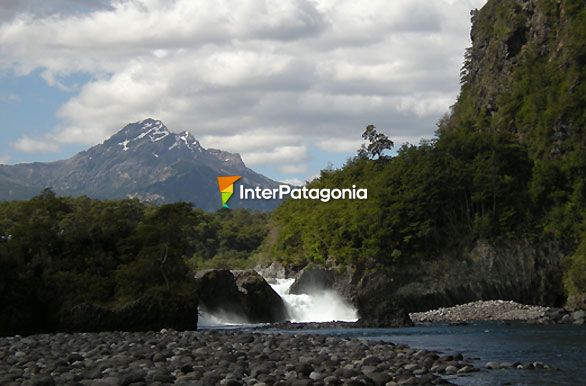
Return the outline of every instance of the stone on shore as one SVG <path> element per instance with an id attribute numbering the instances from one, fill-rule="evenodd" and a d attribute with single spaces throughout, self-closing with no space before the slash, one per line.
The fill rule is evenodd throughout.
<path id="1" fill-rule="evenodd" d="M 222 269 L 212 269 L 198 272 L 195 276 L 200 304 L 203 309 L 211 313 L 226 313 L 237 317 L 250 323 L 267 323 L 284 322 L 290 318 L 282 299 L 262 277 L 254 270 L 233 271 Z"/>
<path id="2" fill-rule="evenodd" d="M 411 313 L 410 316 L 412 321 L 418 323 L 445 323 L 460 324 L 468 321 L 489 320 L 509 321 L 514 320 L 526 321 L 536 319 L 544 316 L 549 311 L 548 307 L 525 305 L 511 301 L 497 300 L 489 300 L 487 301 L 478 301 L 447 308 L 441 308 L 425 312 Z"/>
<path id="3" fill-rule="evenodd" d="M 412 349 L 405 345 L 395 345 L 384 342 L 300 334 L 253 333 L 238 331 L 183 331 L 165 330 L 160 332 L 115 332 L 37 335 L 33 336 L 0 338 L 0 381 L 4 384 L 31 384 L 41 386 L 72 384 L 110 386 L 151 384 L 212 385 L 375 385 L 398 384 L 437 384 L 445 381 L 432 368 L 445 368 L 447 373 L 456 375 L 474 368 L 469 360 L 444 357 L 430 351 Z"/>

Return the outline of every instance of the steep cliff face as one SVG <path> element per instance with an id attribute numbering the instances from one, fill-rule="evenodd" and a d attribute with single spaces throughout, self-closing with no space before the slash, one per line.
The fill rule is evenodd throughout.
<path id="1" fill-rule="evenodd" d="M 539 230 L 564 241 L 569 253 L 565 281 L 571 307 L 584 306 L 586 295 L 586 251 L 580 247 L 575 254 L 571 251 L 581 242 L 586 244 L 586 158 L 584 154 L 586 148 L 586 2 L 578 0 L 490 0 L 481 10 L 472 12 L 472 46 L 467 50 L 462 75 L 461 93 L 449 116 L 440 123 L 439 134 L 458 131 L 511 133 L 522 146 L 532 164 L 527 192 L 532 204 L 529 209 Z"/>
<path id="2" fill-rule="evenodd" d="M 394 273 L 381 270 L 363 270 L 349 267 L 333 269 L 321 267 L 307 267 L 300 272 L 290 291 L 294 293 L 309 293 L 318 289 L 334 289 L 357 307 L 362 324 L 375 327 L 404 325 L 408 319 L 406 312 L 415 312 L 456 305 L 478 300 L 512 300 L 520 303 L 560 307 L 564 304 L 565 296 L 562 277 L 564 273 L 563 263 L 566 252 L 555 242 L 537 244 L 527 240 L 500 242 L 478 242 L 471 250 L 437 258 L 434 262 L 427 261 L 400 269 Z"/>
<path id="3" fill-rule="evenodd" d="M 565 295 L 562 281 L 564 270 L 563 263 L 566 252 L 556 242 L 539 243 L 524 240 L 500 242 L 479 242 L 469 251 L 453 256 L 446 256 L 433 263 L 428 262 L 405 272 L 401 275 L 407 283 L 398 287 L 394 295 L 395 300 L 410 312 L 422 311 L 445 306 L 451 306 L 477 300 L 487 300 L 498 299 L 511 300 L 525 304 L 552 306 L 558 307 L 564 305 Z"/>
<path id="4" fill-rule="evenodd" d="M 569 155 L 583 147 L 585 143 L 584 128 L 586 117 L 584 110 L 586 103 L 586 21 L 585 2 L 577 0 L 490 0 L 481 10 L 472 12 L 471 47 L 467 50 L 462 75 L 462 89 L 450 120 L 445 122 L 443 128 L 466 127 L 476 130 L 501 130 L 513 132 L 520 141 L 528 146 L 532 157 L 554 159 Z"/>

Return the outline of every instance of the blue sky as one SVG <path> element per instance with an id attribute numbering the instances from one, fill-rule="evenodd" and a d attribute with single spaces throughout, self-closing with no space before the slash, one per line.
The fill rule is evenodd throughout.
<path id="1" fill-rule="evenodd" d="M 0 114 L 3 118 L 4 127 L 0 134 L 0 155 L 4 156 L 2 160 L 11 163 L 46 161 L 61 159 L 84 149 L 84 145 L 71 145 L 64 147 L 59 152 L 43 152 L 39 153 L 18 151 L 13 145 L 19 139 L 25 136 L 41 138 L 45 134 L 55 128 L 59 122 L 56 115 L 57 110 L 72 96 L 70 92 L 66 92 L 48 85 L 39 75 L 38 70 L 28 75 L 22 76 L 15 76 L 11 74 L 0 74 Z M 81 82 L 86 81 L 81 76 L 77 81 Z"/>
<path id="2" fill-rule="evenodd" d="M 483 5 L 485 0 L 396 0 L 391 3 L 383 0 L 302 1 L 294 0 L 272 1 L 248 0 L 237 4 L 208 0 L 194 2 L 186 0 L 88 1 L 57 0 L 52 2 L 10 1 L 0 3 L 0 112 L 4 126 L 0 131 L 0 163 L 11 163 L 60 160 L 103 141 L 127 123 L 150 117 L 160 119 L 173 131 L 189 130 L 205 146 L 241 153 L 248 166 L 276 180 L 303 181 L 316 175 L 329 164 L 339 166 L 359 148 L 361 131 L 367 124 L 374 124 L 399 144 L 433 136 L 436 122 L 455 100 L 464 49 L 469 45 L 469 11 Z"/>

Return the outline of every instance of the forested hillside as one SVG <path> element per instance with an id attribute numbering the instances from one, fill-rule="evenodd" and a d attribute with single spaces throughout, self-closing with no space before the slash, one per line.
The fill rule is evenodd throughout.
<path id="1" fill-rule="evenodd" d="M 586 289 L 585 221 L 586 207 L 586 82 L 586 3 L 573 0 L 497 1 L 491 0 L 479 11 L 473 12 L 472 47 L 467 50 L 463 68 L 461 93 L 450 113 L 440 120 L 436 138 L 419 144 L 402 146 L 395 157 L 365 157 L 363 151 L 339 170 L 325 170 L 310 187 L 369 187 L 368 201 L 334 201 L 327 203 L 308 201 L 287 201 L 273 215 L 276 228 L 266 244 L 267 254 L 298 264 L 310 262 L 378 267 L 393 273 L 422 262 L 433 264 L 446 255 L 465 254 L 481 241 L 529 240 L 536 245 L 554 243 L 571 256 L 564 263 L 566 288 L 571 302 L 578 303 Z"/>
<path id="2" fill-rule="evenodd" d="M 256 249 L 266 235 L 266 214 L 237 210 L 221 210 L 212 214 L 183 203 L 154 206 L 141 203 L 137 200 L 107 201 L 92 200 L 86 197 L 76 198 L 58 198 L 51 190 L 46 191 L 29 201 L 0 203 L 0 232 L 3 236 L 0 246 L 0 333 L 39 331 L 70 328 L 72 310 L 84 304 L 112 309 L 123 307 L 147 296 L 158 305 L 182 299 L 193 307 L 183 310 L 192 314 L 189 323 L 193 321 L 197 296 L 194 292 L 193 270 L 210 265 L 236 267 Z"/>

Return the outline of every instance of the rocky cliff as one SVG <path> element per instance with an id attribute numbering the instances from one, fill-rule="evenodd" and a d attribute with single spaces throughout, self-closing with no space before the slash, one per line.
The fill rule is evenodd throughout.
<path id="1" fill-rule="evenodd" d="M 586 2 L 578 0 L 489 0 L 483 8 L 472 13 L 471 47 L 467 50 L 462 75 L 462 89 L 450 116 L 440 122 L 440 134 L 463 129 L 478 132 L 502 132 L 511 134 L 527 153 L 532 166 L 528 198 L 533 202 L 528 207 L 537 223 L 536 228 L 564 243 L 566 253 L 570 256 L 566 264 L 565 281 L 570 308 L 586 308 L 586 248 L 582 247 L 573 252 L 579 244 L 586 245 L 586 235 L 583 224 L 586 217 L 586 192 L 584 180 L 586 173 L 586 113 Z"/>
<path id="2" fill-rule="evenodd" d="M 558 307 L 564 304 L 565 297 L 562 278 L 564 272 L 563 263 L 564 251 L 555 243 L 538 244 L 526 240 L 502 242 L 478 242 L 471 250 L 452 255 L 439 257 L 433 264 L 428 261 L 406 267 L 394 272 L 346 267 L 327 268 L 320 266 L 309 266 L 300 271 L 295 282 L 290 288 L 291 293 L 310 293 L 316 290 L 333 289 L 355 305 L 359 314 L 361 324 L 372 327 L 405 325 L 409 323 L 407 313 L 422 311 L 461 304 L 477 300 L 510 300 L 525 304 L 542 305 Z"/>
<path id="3" fill-rule="evenodd" d="M 585 66 L 586 62 L 586 16 L 583 0 L 489 0 L 483 8 L 472 12 L 471 46 L 467 51 L 462 73 L 462 89 L 450 119 L 443 122 L 443 128 L 466 127 L 476 130 L 498 130 L 512 132 L 524 144 L 528 146 L 533 157 L 554 159 L 569 155 L 583 147 L 585 143 L 584 126 L 586 122 L 584 111 L 586 100 Z"/>
<path id="4" fill-rule="evenodd" d="M 393 296 L 399 304 L 410 312 L 423 311 L 439 307 L 451 306 L 477 300 L 488 300 L 497 299 L 510 300 L 525 304 L 539 305 L 559 307 L 564 304 L 565 296 L 562 280 L 564 271 L 563 260 L 566 253 L 555 243 L 537 243 L 526 240 L 521 241 L 479 242 L 469 251 L 442 257 L 435 262 L 428 262 L 414 266 L 402 273 L 398 281 L 402 283 Z"/>

